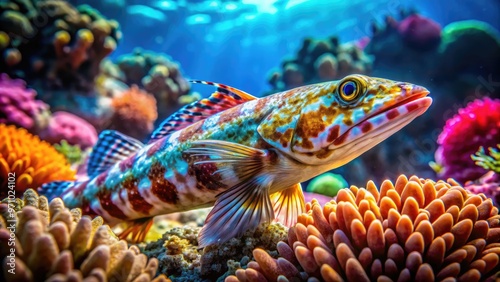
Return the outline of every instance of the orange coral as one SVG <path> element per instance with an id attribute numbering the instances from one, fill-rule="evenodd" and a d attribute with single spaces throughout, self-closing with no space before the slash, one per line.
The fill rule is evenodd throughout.
<path id="1" fill-rule="evenodd" d="M 75 180 L 75 173 L 70 167 L 65 157 L 47 142 L 40 140 L 38 136 L 33 135 L 27 132 L 27 130 L 13 126 L 8 126 L 4 124 L 0 124 L 0 183 L 2 188 L 0 191 L 0 197 L 7 196 L 7 185 L 14 185 L 16 192 L 21 193 L 28 188 L 36 188 L 45 183 L 58 180 Z M 15 184 L 10 182 L 9 177 L 13 180 L 15 180 Z"/>
<path id="2" fill-rule="evenodd" d="M 495 275 L 500 269 L 499 259 L 500 249 L 500 216 L 496 207 L 483 194 L 475 195 L 466 190 L 453 180 L 435 182 L 431 180 L 424 180 L 413 176 L 409 179 L 402 174 L 394 184 L 389 181 L 384 181 L 379 190 L 373 182 L 368 182 L 366 188 L 351 187 L 339 191 L 336 201 L 332 200 L 323 207 L 314 200 L 306 205 L 307 212 L 299 216 L 298 223 L 289 230 L 288 243 L 281 242 L 276 245 L 281 258 L 275 259 L 262 249 L 256 249 L 253 253 L 256 262 L 250 262 L 247 269 L 238 269 L 235 276 L 229 276 L 225 281 L 271 281 L 304 280 L 312 276 L 324 281 L 431 281 L 438 280 L 479 281 Z"/>
<path id="3" fill-rule="evenodd" d="M 138 139 L 144 139 L 153 129 L 154 123 L 158 116 L 157 111 L 156 101 L 154 97 L 143 91 L 135 85 L 121 95 L 113 99 L 112 106 L 114 109 L 114 113 L 111 122 L 110 129 L 115 129 Z"/>

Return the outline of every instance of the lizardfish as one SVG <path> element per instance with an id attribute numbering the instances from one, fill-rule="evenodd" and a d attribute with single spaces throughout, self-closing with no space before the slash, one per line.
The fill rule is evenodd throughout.
<path id="1" fill-rule="evenodd" d="M 217 90 L 208 98 L 189 104 L 165 120 L 153 133 L 148 144 L 144 145 L 139 141 L 115 131 L 103 131 L 90 156 L 88 167 L 89 180 L 82 182 L 55 182 L 43 185 L 39 191 L 49 197 L 61 197 L 68 207 L 79 207 L 86 213 L 101 215 L 109 224 L 134 220 L 138 224 L 153 216 L 204 207 L 213 206 L 199 235 L 199 247 L 223 242 L 265 222 L 279 221 L 288 226 L 294 225 L 297 217 L 304 209 L 304 200 L 300 183 L 349 162 L 399 130 L 428 109 L 432 102 L 427 89 L 413 84 L 359 75 L 350 75 L 340 80 L 304 86 L 259 99 L 233 87 L 210 82 L 192 81 L 215 86 Z M 142 239 L 149 226 L 136 225 L 124 233 Z"/>

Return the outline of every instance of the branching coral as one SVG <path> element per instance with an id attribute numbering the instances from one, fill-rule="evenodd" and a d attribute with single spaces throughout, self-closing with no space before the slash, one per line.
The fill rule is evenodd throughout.
<path id="1" fill-rule="evenodd" d="M 141 140 L 147 137 L 148 134 L 152 132 L 157 115 L 156 101 L 154 97 L 141 90 L 136 86 L 132 86 L 131 88 L 123 93 L 119 96 L 114 98 L 112 102 L 112 106 L 114 110 L 110 123 L 109 128 L 114 129 Z"/>
<path id="2" fill-rule="evenodd" d="M 500 153 L 499 148 L 500 150 L 500 144 L 497 144 L 498 150 L 492 147 L 488 148 L 489 154 L 489 155 L 486 153 L 483 147 L 479 147 L 481 148 L 475 154 L 470 157 L 475 161 L 475 164 L 487 170 L 493 171 L 500 174 Z"/>
<path id="3" fill-rule="evenodd" d="M 41 89 L 50 90 L 64 89 L 87 93 L 93 90 L 93 81 L 99 70 L 99 65 L 102 59 L 115 49 L 117 42 L 121 36 L 118 22 L 104 18 L 100 13 L 86 5 L 75 8 L 69 3 L 65 1 L 55 0 L 28 1 L 14 0 L 2 5 L 0 12 L 0 20 L 2 24 L 0 30 L 0 47 L 8 51 L 8 56 L 2 58 L 6 63 L 0 63 L 0 71 L 22 76 Z"/>
<path id="4" fill-rule="evenodd" d="M 7 195 L 7 189 L 4 189 L 8 183 L 15 187 L 15 191 L 20 194 L 26 189 L 30 187 L 38 187 L 44 183 L 59 180 L 74 180 L 75 173 L 68 164 L 64 156 L 56 151 L 49 143 L 42 141 L 36 136 L 29 134 L 25 129 L 21 129 L 11 126 L 0 124 L 0 184 L 2 188 L 0 191 L 0 197 Z M 15 180 L 15 182 L 9 182 L 9 177 Z"/>
<path id="5" fill-rule="evenodd" d="M 48 203 L 46 197 L 39 197 L 34 190 L 30 189 L 25 192 L 23 200 L 6 199 L 0 206 L 0 243 L 3 250 L 11 250 L 7 247 L 11 233 L 15 235 L 14 260 L 9 257 L 10 253 L 4 253 L 0 254 L 4 263 L 2 277 L 8 281 L 84 281 L 116 281 L 151 281 L 156 274 L 158 263 L 157 259 L 149 259 L 135 246 L 128 247 L 125 241 L 117 239 L 108 226 L 103 224 L 102 218 L 98 217 L 92 220 L 86 216 L 82 217 L 79 209 L 68 210 L 64 205 L 61 199 L 57 198 Z M 152 281 L 167 281 L 166 277 L 162 275 Z M 16 223 L 14 227 L 7 229 L 7 221 L 10 228 L 12 221 Z M 7 272 L 14 267 L 15 273 Z"/>
<path id="6" fill-rule="evenodd" d="M 35 99 L 36 93 L 34 90 L 28 89 L 26 87 L 26 83 L 19 79 L 10 79 L 7 74 L 0 74 L 0 123 L 11 124 L 25 128 L 32 132 L 36 132 L 47 125 L 50 113 L 48 105 L 47 105 L 41 101 Z"/>
<path id="7" fill-rule="evenodd" d="M 484 175 L 487 171 L 481 167 L 475 165 L 471 157 L 481 146 L 486 147 L 492 147 L 497 145 L 500 138 L 500 99 L 495 99 L 486 98 L 476 100 L 468 104 L 465 108 L 459 109 L 458 113 L 447 121 L 442 133 L 438 136 L 438 143 L 440 146 L 435 153 L 436 161 L 444 169 L 438 174 L 442 177 L 451 177 L 459 181 L 464 182 L 468 180 L 474 180 Z"/>
<path id="8" fill-rule="evenodd" d="M 256 262 L 250 262 L 247 269 L 237 270 L 235 276 L 228 277 L 225 281 L 288 281 L 296 279 L 303 280 L 310 276 L 326 281 L 429 281 L 458 278 L 459 281 L 475 281 L 484 280 L 499 271 L 500 216 L 490 200 L 483 195 L 474 195 L 452 180 L 445 182 L 420 179 L 414 176 L 409 179 L 402 174 L 394 184 L 387 180 L 381 184 L 379 190 L 373 182 L 368 182 L 365 188 L 352 187 L 340 191 L 335 199 L 321 207 L 316 201 L 307 204 L 307 212 L 299 216 L 297 225 L 289 230 L 287 242 L 280 242 L 277 246 L 280 257 L 276 260 L 261 248 L 253 251 Z"/>
<path id="9" fill-rule="evenodd" d="M 97 133 L 94 127 L 86 121 L 77 116 L 70 113 L 60 111 L 52 114 L 48 127 L 41 131 L 39 133 L 40 138 L 52 144 L 59 143 L 63 140 L 67 141 L 69 144 L 78 146 L 82 149 L 86 149 L 92 147 L 97 140 Z"/>

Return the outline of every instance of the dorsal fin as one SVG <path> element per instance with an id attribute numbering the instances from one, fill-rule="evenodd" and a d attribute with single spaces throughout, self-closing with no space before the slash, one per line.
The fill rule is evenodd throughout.
<path id="1" fill-rule="evenodd" d="M 89 159 L 87 170 L 89 177 L 94 177 L 110 168 L 114 164 L 125 159 L 140 149 L 144 146 L 140 141 L 113 130 L 105 130 L 100 133 L 98 140 L 91 153 Z"/>
<path id="2" fill-rule="evenodd" d="M 210 116 L 246 102 L 253 100 L 258 98 L 243 91 L 230 86 L 212 82 L 195 80 L 191 80 L 190 83 L 195 83 L 209 85 L 217 87 L 217 90 L 210 97 L 199 100 L 185 106 L 163 121 L 157 129 L 152 134 L 149 141 L 151 143 L 172 133 L 188 126 L 198 121 L 205 119 Z"/>

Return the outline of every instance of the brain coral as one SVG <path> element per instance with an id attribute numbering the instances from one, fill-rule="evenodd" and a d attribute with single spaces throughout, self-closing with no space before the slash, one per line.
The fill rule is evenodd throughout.
<path id="1" fill-rule="evenodd" d="M 48 105 L 39 100 L 35 100 L 36 92 L 30 89 L 26 89 L 26 83 L 19 79 L 10 79 L 7 74 L 0 74 L 0 123 L 11 124 L 25 128 L 33 132 L 45 126 L 47 122 L 50 113 Z"/>
<path id="2" fill-rule="evenodd" d="M 24 129 L 17 128 L 14 126 L 8 126 L 4 124 L 0 124 L 0 184 L 2 188 L 0 191 L 0 197 L 6 196 L 8 184 L 12 185 L 8 178 L 12 176 L 15 180 L 14 186 L 16 192 L 21 193 L 26 189 L 30 187 L 36 188 L 44 183 L 57 180 L 74 180 L 75 172 L 71 169 L 64 156 L 56 151 L 49 143 L 40 140 L 39 137 L 32 135 Z"/>
<path id="3" fill-rule="evenodd" d="M 46 197 L 39 197 L 34 190 L 28 189 L 24 195 L 23 200 L 10 198 L 0 205 L 0 241 L 1 249 L 0 258 L 4 261 L 5 257 L 4 272 L 0 275 L 7 281 L 66 281 L 151 281 L 156 274 L 158 263 L 157 259 L 149 259 L 135 246 L 128 247 L 125 241 L 118 240 L 107 225 L 103 225 L 102 218 L 98 217 L 92 220 L 86 216 L 82 217 L 79 209 L 68 210 L 64 205 L 61 199 L 57 198 L 48 203 Z M 14 259 L 10 259 L 10 247 L 7 247 L 12 229 L 15 235 Z M 161 275 L 152 281 L 168 281 L 165 276 Z M 15 228 L 8 229 L 6 223 L 17 222 Z M 15 274 L 10 273 L 6 270 L 15 268 Z"/>
<path id="4" fill-rule="evenodd" d="M 236 275 L 228 277 L 225 281 L 275 281 L 304 280 L 308 277 L 315 277 L 324 281 L 442 281 L 455 281 L 479 281 L 495 275 L 500 269 L 499 259 L 500 249 L 500 216 L 497 208 L 492 206 L 492 201 L 481 194 L 475 195 L 469 192 L 452 180 L 445 182 L 420 179 L 414 176 L 409 179 L 402 174 L 394 184 L 387 180 L 382 183 L 379 190 L 372 181 L 367 183 L 366 188 L 359 188 L 355 186 L 339 191 L 337 198 L 321 207 L 316 201 L 307 204 L 307 212 L 299 216 L 298 223 L 289 230 L 288 242 L 280 242 L 277 246 L 280 257 L 275 259 L 262 249 L 255 249 L 253 253 L 256 261 L 249 263 L 247 269 L 236 270 Z"/>
<path id="5" fill-rule="evenodd" d="M 136 138 L 140 140 L 144 139 L 153 129 L 154 123 L 158 116 L 157 112 L 156 101 L 154 97 L 143 91 L 135 85 L 121 95 L 113 99 L 112 104 L 114 111 L 109 128 L 117 130 Z"/>
<path id="6" fill-rule="evenodd" d="M 78 145 L 82 150 L 93 146 L 97 140 L 97 133 L 95 128 L 91 124 L 77 116 L 67 112 L 59 111 L 52 114 L 48 127 L 41 131 L 39 135 L 42 139 L 52 144 L 61 142 L 63 139 L 72 145 Z"/>
<path id="7" fill-rule="evenodd" d="M 439 176 L 446 178 L 450 177 L 462 182 L 478 179 L 488 171 L 475 165 L 471 155 L 477 152 L 480 147 L 495 147 L 500 139 L 500 99 L 494 99 L 486 98 L 476 100 L 470 103 L 464 108 L 460 109 L 457 114 L 447 121 L 442 133 L 438 136 L 438 144 L 440 145 L 435 154 L 436 160 L 443 168 Z"/>

